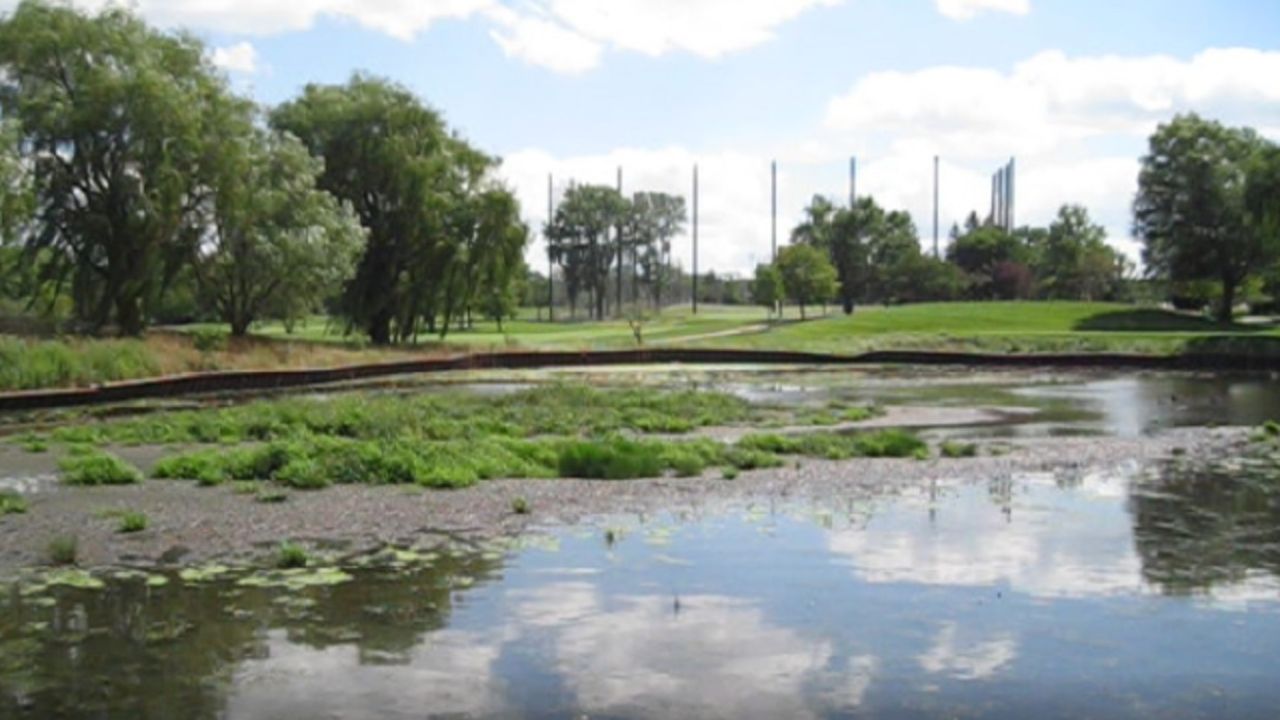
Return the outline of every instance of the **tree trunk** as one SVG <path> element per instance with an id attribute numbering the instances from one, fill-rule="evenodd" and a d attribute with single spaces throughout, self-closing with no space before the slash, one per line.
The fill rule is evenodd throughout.
<path id="1" fill-rule="evenodd" d="M 130 337 L 136 337 L 141 335 L 143 330 L 143 321 L 140 298 L 131 294 L 117 296 L 115 303 L 116 307 L 117 323 L 120 335 Z"/>
<path id="2" fill-rule="evenodd" d="M 370 321 L 367 328 L 372 344 L 380 346 L 386 346 L 391 344 L 391 313 L 384 310 L 377 313 Z"/>
<path id="3" fill-rule="evenodd" d="M 806 307 L 804 303 L 800 303 L 799 308 L 802 322 L 807 320 L 806 311 Z"/>
<path id="4" fill-rule="evenodd" d="M 1221 323 L 1226 324 L 1231 324 L 1234 320 L 1234 312 L 1237 290 L 1237 283 L 1232 279 L 1223 277 L 1222 285 L 1222 302 L 1218 312 L 1218 318 Z"/>

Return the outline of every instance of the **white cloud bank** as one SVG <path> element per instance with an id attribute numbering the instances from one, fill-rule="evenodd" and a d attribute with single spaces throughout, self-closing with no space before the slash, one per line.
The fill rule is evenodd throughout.
<path id="1" fill-rule="evenodd" d="M 165 25 L 256 36 L 308 30 L 322 18 L 337 19 L 408 42 L 440 21 L 478 18 L 490 25 L 490 35 L 507 56 L 562 73 L 582 73 L 597 66 L 605 50 L 633 52 L 653 57 L 680 52 L 714 60 L 771 41 L 779 27 L 814 9 L 842 4 L 845 0 L 523 0 L 514 3 L 501 0 L 133 0 L 127 4 L 151 20 Z M 987 11 L 1027 14 L 1030 0 L 934 0 L 940 14 L 963 21 Z M 122 0 L 71 0 L 75 5 L 94 10 L 118 3 Z M 0 13 L 14 8 L 18 0 L 0 0 Z"/>

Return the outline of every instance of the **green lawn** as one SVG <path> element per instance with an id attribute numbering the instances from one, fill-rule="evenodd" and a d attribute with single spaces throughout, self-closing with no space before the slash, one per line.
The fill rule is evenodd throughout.
<path id="1" fill-rule="evenodd" d="M 890 349 L 922 349 L 993 352 L 1121 352 L 1174 353 L 1198 343 L 1229 341 L 1273 348 L 1268 352 L 1280 352 L 1280 330 L 1275 326 L 1222 325 L 1199 317 L 1156 309 L 1117 304 L 1066 302 L 996 302 L 928 304 L 893 307 L 863 307 L 850 317 L 836 314 L 799 323 L 797 310 L 789 307 L 785 321 L 771 324 L 760 308 L 711 306 L 702 308 L 695 317 L 688 308 L 672 308 L 646 322 L 643 333 L 645 347 L 678 346 L 788 350 L 839 353 L 854 353 Z M 493 322 L 480 322 L 472 329 L 454 330 L 442 344 L 436 336 L 423 336 L 422 348 L 488 351 L 516 348 L 555 350 L 630 348 L 636 345 L 631 326 L 624 320 L 539 322 L 527 309 L 520 319 L 505 323 L 501 333 Z M 325 318 L 313 318 L 289 336 L 277 322 L 255 327 L 255 334 L 269 338 L 332 343 L 351 341 Z"/>
<path id="2" fill-rule="evenodd" d="M 1227 338 L 1238 342 L 1260 337 L 1263 343 L 1280 345 L 1280 330 L 1273 326 L 1223 325 L 1197 317 L 1155 309 L 1116 304 L 1056 302 L 1009 302 L 1001 303 L 957 303 L 861 308 L 852 317 L 836 316 L 804 323 L 781 323 L 765 333 L 718 339 L 700 344 L 729 347 L 851 353 L 883 349 L 935 349 L 1009 352 L 1082 351 L 1178 352 L 1191 343 Z"/>

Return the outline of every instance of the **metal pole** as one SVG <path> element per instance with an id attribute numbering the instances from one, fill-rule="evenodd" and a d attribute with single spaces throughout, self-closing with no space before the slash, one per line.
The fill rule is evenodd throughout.
<path id="1" fill-rule="evenodd" d="M 544 230 L 544 238 L 547 242 L 548 264 L 548 284 L 549 288 L 548 295 L 549 322 L 555 322 L 554 308 L 554 260 L 552 250 L 552 241 L 549 233 L 554 216 L 554 205 L 553 174 L 548 173 L 548 213 L 547 224 Z"/>
<path id="2" fill-rule="evenodd" d="M 934 161 L 933 224 L 933 236 L 934 256 L 936 260 L 940 258 L 940 157 L 935 154 Z"/>
<path id="3" fill-rule="evenodd" d="M 777 244 L 777 162 L 773 161 L 771 165 L 771 195 L 772 201 L 771 208 L 772 227 L 771 234 L 772 260 L 776 262 L 778 253 Z"/>
<path id="4" fill-rule="evenodd" d="M 855 155 L 850 161 L 850 209 L 855 208 L 857 203 L 857 159 Z"/>
<path id="5" fill-rule="evenodd" d="M 698 275 L 699 269 L 698 265 L 699 237 L 699 170 L 696 163 L 693 169 L 693 202 L 692 229 L 693 251 L 692 266 L 693 270 L 692 285 L 692 311 L 695 316 L 698 311 Z"/>
<path id="6" fill-rule="evenodd" d="M 625 264 L 624 255 L 624 246 L 623 227 L 621 223 L 615 228 L 617 247 L 617 261 L 618 265 L 617 274 L 616 300 L 617 304 L 616 311 L 617 316 L 621 316 L 623 312 L 623 276 Z M 623 192 L 623 169 L 620 165 L 617 170 L 617 191 L 620 197 Z"/>
<path id="7" fill-rule="evenodd" d="M 1008 168 L 1007 175 L 1008 188 L 1007 201 L 1007 215 L 1009 227 L 1011 231 L 1016 227 L 1015 205 L 1016 193 L 1016 158 L 1011 158 Z"/>

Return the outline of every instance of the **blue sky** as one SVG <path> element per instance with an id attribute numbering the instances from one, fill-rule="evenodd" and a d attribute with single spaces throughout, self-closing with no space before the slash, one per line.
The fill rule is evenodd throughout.
<path id="1" fill-rule="evenodd" d="M 847 156 L 861 158 L 860 190 L 889 206 L 910 209 L 924 238 L 931 236 L 931 157 L 943 156 L 943 226 L 989 204 L 989 175 L 1010 156 L 1020 159 L 1019 221 L 1046 223 L 1061 203 L 1083 202 L 1107 227 L 1113 243 L 1136 256 L 1127 218 L 1145 137 L 1160 120 L 1190 109 L 1280 136 L 1280 2 L 1269 0 L 439 0 L 139 0 L 133 7 L 161 26 L 188 28 L 206 38 L 235 84 L 267 104 L 289 99 L 307 82 L 341 82 L 357 69 L 393 78 L 417 92 L 474 143 L 507 159 L 502 175 L 521 195 L 529 220 L 539 226 L 545 214 L 546 174 L 555 173 L 559 182 L 611 182 L 617 165 L 625 167 L 627 189 L 686 191 L 692 163 L 703 166 L 705 266 L 741 274 L 768 254 L 768 162 L 781 162 L 781 227 L 790 227 L 808 198 L 818 193 L 845 197 Z"/>

